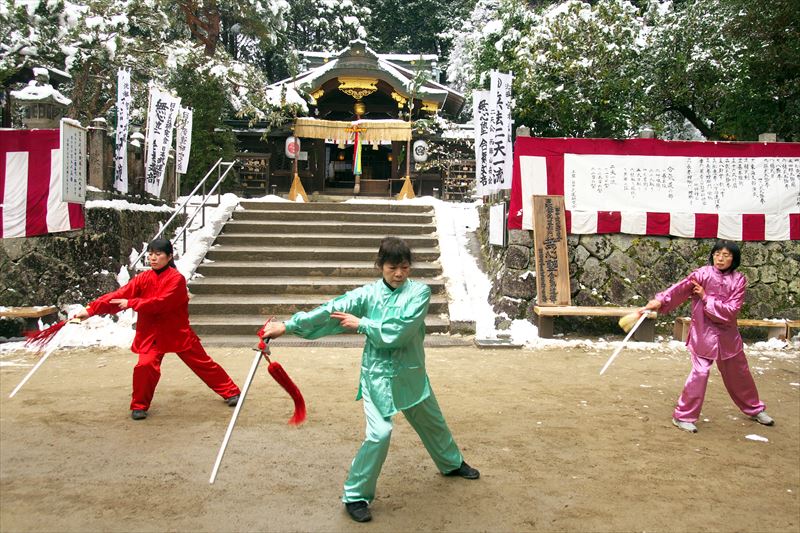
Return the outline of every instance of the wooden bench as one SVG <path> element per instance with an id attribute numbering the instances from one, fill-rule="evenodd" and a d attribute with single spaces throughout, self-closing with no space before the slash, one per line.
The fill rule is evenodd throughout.
<path id="1" fill-rule="evenodd" d="M 554 333 L 554 317 L 559 316 L 587 316 L 610 317 L 620 317 L 638 311 L 639 307 L 570 306 L 534 306 L 534 311 L 540 338 L 552 338 Z M 639 341 L 653 342 L 655 338 L 655 312 L 650 312 L 647 318 L 634 333 L 633 338 Z"/>
<path id="2" fill-rule="evenodd" d="M 800 329 L 800 320 L 787 320 L 787 339 L 791 339 Z"/>
<path id="3" fill-rule="evenodd" d="M 0 317 L 11 318 L 20 318 L 25 319 L 25 328 L 29 330 L 32 329 L 38 329 L 38 325 L 39 319 L 46 323 L 55 323 L 58 319 L 58 309 L 54 306 L 35 306 L 33 307 L 0 307 Z"/>
<path id="4" fill-rule="evenodd" d="M 762 327 L 767 328 L 767 332 L 768 338 L 776 338 L 784 340 L 787 338 L 787 321 L 781 320 L 737 319 L 737 325 L 740 327 Z M 683 342 L 687 340 L 691 321 L 691 317 L 679 317 L 675 319 L 673 334 L 674 338 Z"/>

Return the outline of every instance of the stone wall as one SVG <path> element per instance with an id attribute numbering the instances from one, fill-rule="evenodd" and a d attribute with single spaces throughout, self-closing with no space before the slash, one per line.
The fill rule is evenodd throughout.
<path id="1" fill-rule="evenodd" d="M 54 305 L 60 308 L 66 304 L 86 303 L 100 295 L 118 287 L 116 277 L 123 265 L 127 265 L 132 249 L 141 250 L 143 246 L 171 216 L 171 212 L 86 208 L 86 228 L 78 231 L 58 233 L 37 237 L 0 239 L 0 306 L 23 306 Z M 14 336 L 22 322 L 2 320 L 0 324 L 0 336 Z M 182 214 L 171 225 L 173 230 L 183 222 Z"/>
<path id="2" fill-rule="evenodd" d="M 569 235 L 568 242 L 571 295 L 573 305 L 608 305 L 641 306 L 657 292 L 688 275 L 695 268 L 707 264 L 710 250 L 716 240 L 667 237 L 649 237 L 621 234 Z M 742 258 L 739 270 L 747 276 L 749 283 L 745 303 L 739 316 L 746 318 L 783 318 L 800 319 L 800 241 L 778 242 L 741 242 Z M 505 313 L 509 319 L 532 318 L 536 289 L 531 231 L 511 230 L 507 249 L 488 244 L 488 206 L 481 206 L 479 238 L 483 257 L 493 283 L 490 299 L 498 313 Z M 612 318 L 562 318 L 557 319 L 557 331 L 619 332 Z M 661 334 L 670 332 L 674 317 L 689 314 L 687 304 L 668 317 L 659 318 L 658 327 Z"/>

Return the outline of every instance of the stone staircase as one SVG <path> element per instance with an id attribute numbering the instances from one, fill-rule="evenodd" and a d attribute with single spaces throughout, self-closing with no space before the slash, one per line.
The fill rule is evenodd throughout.
<path id="1" fill-rule="evenodd" d="M 256 332 L 270 315 L 282 321 L 298 311 L 309 310 L 351 289 L 376 280 L 380 274 L 373 264 L 380 241 L 385 235 L 395 235 L 408 241 L 414 255 L 412 278 L 427 283 L 432 291 L 429 313 L 425 320 L 427 333 L 448 333 L 450 329 L 447 298 L 440 264 L 434 212 L 431 206 L 390 203 L 377 204 L 322 202 L 302 203 L 243 201 L 222 230 L 197 271 L 201 276 L 188 283 L 192 297 L 189 305 L 191 325 L 206 345 L 256 346 Z M 354 346 L 363 344 L 363 336 L 342 334 L 311 342 L 288 335 L 274 341 L 275 345 Z M 426 343 L 437 345 L 447 344 L 448 335 L 428 335 Z"/>

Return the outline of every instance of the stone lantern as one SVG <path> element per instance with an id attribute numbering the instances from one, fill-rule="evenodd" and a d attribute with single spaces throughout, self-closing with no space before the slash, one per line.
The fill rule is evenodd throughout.
<path id="1" fill-rule="evenodd" d="M 26 129 L 51 129 L 58 128 L 61 119 L 66 113 L 67 107 L 72 102 L 50 84 L 48 69 L 42 68 L 34 68 L 34 80 L 30 81 L 26 87 L 20 90 L 10 92 L 13 100 L 22 112 L 22 120 Z"/>

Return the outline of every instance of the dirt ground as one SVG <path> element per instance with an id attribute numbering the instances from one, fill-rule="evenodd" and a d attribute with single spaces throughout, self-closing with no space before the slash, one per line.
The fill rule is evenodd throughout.
<path id="1" fill-rule="evenodd" d="M 275 356 L 303 390 L 309 409 L 309 420 L 298 429 L 287 425 L 292 403 L 261 366 L 248 396 L 215 484 L 209 485 L 210 473 L 232 411 L 173 355 L 165 358 L 162 377 L 147 421 L 131 421 L 128 410 L 133 353 L 120 349 L 62 350 L 54 354 L 12 400 L 7 397 L 36 360 L 34 354 L 3 354 L 3 361 L 23 363 L 0 368 L 0 531 L 70 532 L 452 531 L 550 531 L 611 532 L 632 531 L 799 532 L 800 528 L 800 357 L 796 351 L 770 355 L 748 354 L 761 393 L 777 425 L 763 428 L 737 412 L 714 369 L 697 435 L 672 428 L 669 416 L 690 366 L 686 354 L 663 345 L 660 349 L 624 351 L 604 376 L 597 375 L 612 349 L 481 350 L 471 347 L 428 349 L 429 375 L 449 425 L 468 462 L 482 471 L 478 482 L 440 476 L 404 417 L 397 417 L 391 448 L 379 482 L 371 524 L 356 524 L 347 517 L 340 502 L 341 485 L 365 430 L 361 404 L 355 401 L 359 348 L 273 348 Z M 242 384 L 255 352 L 213 347 L 209 352 Z M 750 433 L 766 437 L 768 442 L 745 439 Z"/>

